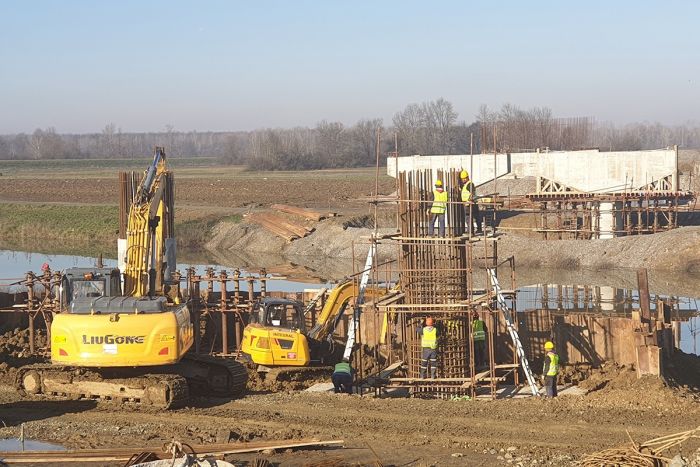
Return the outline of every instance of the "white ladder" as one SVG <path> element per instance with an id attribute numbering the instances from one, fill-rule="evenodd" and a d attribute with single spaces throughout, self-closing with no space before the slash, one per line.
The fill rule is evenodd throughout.
<path id="1" fill-rule="evenodd" d="M 494 292 L 496 294 L 499 307 L 506 321 L 508 331 L 515 346 L 520 360 L 521 366 L 526 377 L 533 396 L 539 396 L 539 389 L 536 383 L 535 378 L 531 370 L 517 331 L 514 325 L 514 321 L 511 310 L 507 305 L 501 290 L 501 287 L 497 278 L 495 269 L 487 268 Z"/>
<path id="2" fill-rule="evenodd" d="M 346 345 L 343 356 L 344 359 L 349 359 L 356 340 L 357 329 L 359 324 L 361 311 L 361 306 L 364 301 L 365 290 L 368 283 L 376 248 L 376 241 L 372 239 L 367 256 L 365 265 L 361 279 L 357 297 L 355 303 L 354 312 L 352 317 L 350 323 Z"/>

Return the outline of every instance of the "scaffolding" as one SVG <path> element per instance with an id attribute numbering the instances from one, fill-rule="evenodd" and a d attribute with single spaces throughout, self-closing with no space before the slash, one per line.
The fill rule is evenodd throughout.
<path id="1" fill-rule="evenodd" d="M 691 192 L 670 192 L 636 191 L 619 193 L 588 193 L 570 192 L 529 194 L 524 197 L 534 203 L 539 214 L 539 225 L 536 230 L 541 233 L 544 239 L 594 239 L 619 236 L 650 234 L 673 229 L 678 226 L 678 212 L 695 198 Z"/>
<path id="2" fill-rule="evenodd" d="M 505 323 L 498 311 L 495 295 L 490 286 L 487 268 L 501 269 L 501 273 L 508 276 L 511 289 L 503 292 L 511 309 L 515 309 L 515 283 L 514 262 L 512 258 L 499 263 L 497 251 L 497 237 L 471 236 L 467 221 L 470 206 L 460 201 L 459 170 L 398 173 L 397 233 L 381 237 L 375 236 L 353 247 L 359 252 L 366 252 L 365 244 L 377 243 L 376 252 L 393 253 L 395 259 L 381 263 L 374 261 L 369 283 L 383 284 L 395 280 L 398 285 L 393 294 L 363 305 L 359 346 L 355 361 L 362 375 L 357 378 L 378 390 L 400 389 L 415 397 L 432 397 L 445 398 L 486 395 L 496 397 L 499 383 L 510 381 L 519 386 L 518 359 L 514 346 L 509 345 Z M 421 337 L 418 331 L 427 316 L 433 317 L 438 332 L 437 373 L 435 378 L 420 378 L 420 367 L 422 356 Z M 437 177 L 442 180 L 449 197 L 445 214 L 445 236 L 432 236 L 429 225 L 432 188 Z M 477 318 L 485 322 L 486 334 L 483 356 L 478 355 L 480 343 L 474 340 L 474 323 Z M 354 264 L 363 264 L 361 254 L 355 258 Z"/>

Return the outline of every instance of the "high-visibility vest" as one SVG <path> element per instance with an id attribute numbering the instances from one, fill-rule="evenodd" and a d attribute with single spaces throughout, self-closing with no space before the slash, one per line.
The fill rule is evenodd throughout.
<path id="1" fill-rule="evenodd" d="M 464 183 L 461 189 L 461 198 L 462 202 L 468 202 L 472 201 L 473 195 L 473 184 L 471 181 L 467 181 L 469 182 Z"/>
<path id="2" fill-rule="evenodd" d="M 341 362 L 336 364 L 334 369 L 334 373 L 340 373 L 351 374 L 351 367 L 349 363 L 345 362 Z"/>
<path id="3" fill-rule="evenodd" d="M 437 329 L 434 327 L 424 327 L 422 331 L 421 343 L 421 347 L 424 348 L 437 349 Z"/>
<path id="4" fill-rule="evenodd" d="M 485 336 L 484 321 L 480 319 L 475 319 L 472 324 L 472 332 L 474 341 L 485 341 Z"/>
<path id="5" fill-rule="evenodd" d="M 559 357 L 556 353 L 552 352 L 548 352 L 545 356 L 545 358 L 549 358 L 550 362 L 548 372 L 547 370 L 546 376 L 557 376 L 559 369 Z M 544 372 L 544 366 L 543 368 L 543 374 Z M 546 365 L 546 360 L 545 363 Z"/>
<path id="6" fill-rule="evenodd" d="M 433 192 L 434 200 L 430 212 L 436 214 L 445 214 L 448 200 L 448 195 L 446 191 L 442 191 L 434 190 Z"/>

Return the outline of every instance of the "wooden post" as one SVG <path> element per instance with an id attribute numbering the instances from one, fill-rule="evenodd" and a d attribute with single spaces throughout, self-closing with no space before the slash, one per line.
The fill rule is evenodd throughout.
<path id="1" fill-rule="evenodd" d="M 650 300 L 648 284 L 648 277 L 646 268 L 640 268 L 637 272 L 637 278 L 639 293 L 640 307 L 642 322 L 647 326 L 647 330 L 649 330 L 648 323 L 649 325 L 651 317 L 650 304 Z"/>
<path id="2" fill-rule="evenodd" d="M 221 295 L 220 299 L 221 309 L 222 342 L 222 353 L 227 356 L 228 352 L 228 330 L 227 307 L 227 280 L 228 276 L 226 271 L 222 270 L 220 273 L 220 291 Z"/>

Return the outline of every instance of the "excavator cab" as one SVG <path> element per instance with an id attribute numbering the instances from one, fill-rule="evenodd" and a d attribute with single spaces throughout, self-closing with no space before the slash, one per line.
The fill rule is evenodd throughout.
<path id="1" fill-rule="evenodd" d="M 311 360 L 308 340 L 305 335 L 304 311 L 301 303 L 291 300 L 284 299 L 264 298 L 255 304 L 250 317 L 250 322 L 243 332 L 242 351 L 244 358 L 255 363 L 266 366 L 307 366 Z"/>
<path id="2" fill-rule="evenodd" d="M 64 272 L 59 292 L 60 302 L 63 309 L 69 311 L 77 305 L 79 308 L 81 304 L 93 302 L 96 298 L 106 297 L 117 297 L 122 296 L 120 270 L 111 268 L 69 268 Z"/>

